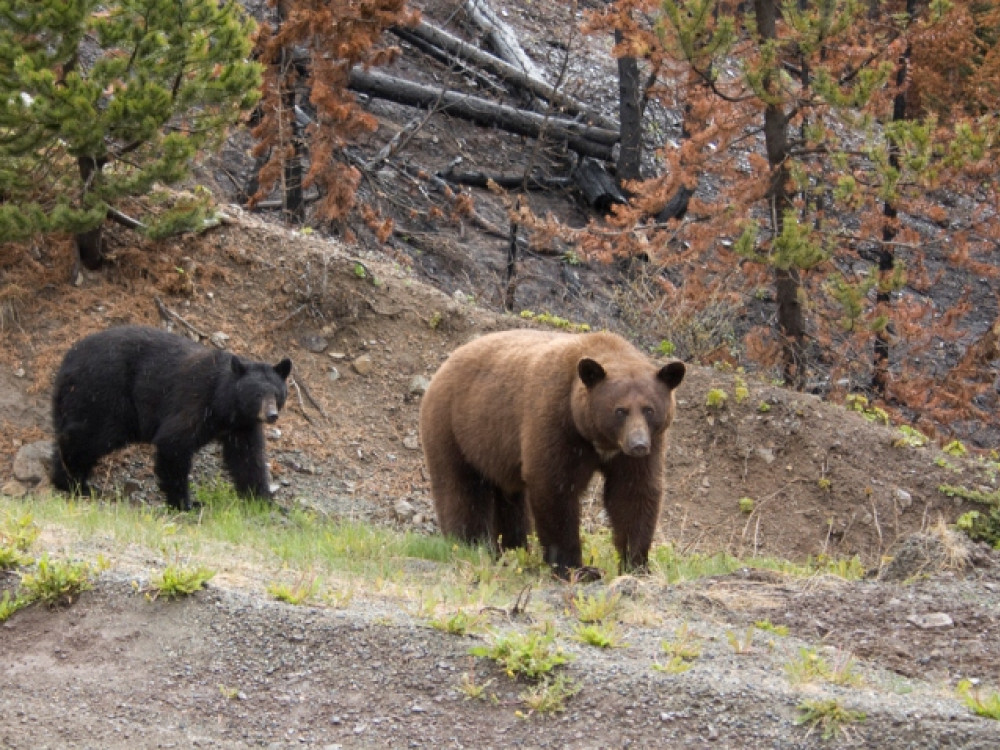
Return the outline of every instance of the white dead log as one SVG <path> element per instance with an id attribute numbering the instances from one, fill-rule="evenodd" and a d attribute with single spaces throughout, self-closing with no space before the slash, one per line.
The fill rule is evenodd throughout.
<path id="1" fill-rule="evenodd" d="M 545 80 L 543 73 L 534 63 L 520 45 L 516 34 L 512 28 L 497 15 L 485 0 L 466 0 L 464 7 L 471 21 L 483 30 L 488 36 L 491 45 L 497 52 L 499 56 L 519 68 L 526 74 L 541 81 Z"/>
<path id="2" fill-rule="evenodd" d="M 578 115 L 588 122 L 608 130 L 619 130 L 618 123 L 590 110 L 585 104 L 559 91 L 545 81 L 526 74 L 521 68 L 472 45 L 444 30 L 422 20 L 416 27 L 392 28 L 393 32 L 402 37 L 411 40 L 415 37 L 465 62 L 471 63 L 519 87 L 548 102 L 570 117 Z"/>

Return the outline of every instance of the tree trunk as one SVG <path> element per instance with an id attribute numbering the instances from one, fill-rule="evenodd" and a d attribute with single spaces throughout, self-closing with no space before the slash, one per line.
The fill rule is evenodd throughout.
<path id="1" fill-rule="evenodd" d="M 801 286 L 798 269 L 775 267 L 775 276 L 779 331 L 782 337 L 784 380 L 790 385 L 800 389 L 805 383 L 805 322 L 801 299 Z M 792 206 L 787 190 L 788 172 L 786 161 L 788 156 L 787 117 L 781 104 L 766 104 L 764 116 L 765 143 L 771 174 L 769 197 L 773 232 L 775 239 L 782 234 L 785 211 Z M 778 8 L 776 0 L 754 0 L 754 7 L 758 32 L 762 42 L 775 39 Z M 770 81 L 765 81 L 765 87 L 769 88 Z"/>
<path id="2" fill-rule="evenodd" d="M 618 57 L 619 93 L 620 148 L 617 166 L 617 176 L 619 180 L 637 180 L 641 178 L 641 155 L 642 151 L 641 128 L 641 86 L 638 62 L 635 57 Z M 623 38 L 620 30 L 615 30 L 615 43 L 620 44 Z"/>
<path id="3" fill-rule="evenodd" d="M 876 292 L 876 313 L 886 317 L 886 324 L 876 331 L 873 347 L 873 367 L 872 388 L 880 397 L 885 397 L 889 380 L 891 323 L 890 312 L 892 297 L 892 281 L 896 265 L 894 249 L 891 243 L 895 238 L 898 231 L 896 206 L 890 201 L 886 201 L 883 208 L 884 222 L 882 232 L 883 243 L 879 249 L 878 286 Z M 906 93 L 903 88 L 908 74 L 911 49 L 908 43 L 897 64 L 896 85 L 900 89 L 894 97 L 892 121 L 900 121 L 906 117 Z M 898 145 L 889 143 L 889 165 L 897 171 L 901 165 Z M 907 0 L 907 12 L 910 23 L 914 20 L 916 9 L 915 0 Z"/>
<path id="4" fill-rule="evenodd" d="M 74 242 L 80 263 L 89 270 L 95 270 L 101 267 L 104 258 L 103 253 L 103 237 L 102 233 L 103 225 L 99 225 L 93 229 L 78 233 L 74 237 Z M 103 165 L 103 161 L 96 160 L 92 157 L 78 157 L 78 167 L 84 188 L 83 193 L 87 192 L 89 187 L 98 175 Z"/>

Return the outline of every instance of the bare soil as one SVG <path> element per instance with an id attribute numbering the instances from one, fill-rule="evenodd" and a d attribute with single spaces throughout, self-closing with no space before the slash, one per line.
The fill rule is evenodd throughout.
<path id="1" fill-rule="evenodd" d="M 182 601 L 146 601 L 130 584 L 148 574 L 149 560 L 117 560 L 95 589 L 64 609 L 28 608 L 0 626 L 0 747 L 320 747 L 667 747 L 690 743 L 726 747 L 996 747 L 997 723 L 973 716 L 953 694 L 960 678 L 1000 688 L 1000 574 L 996 552 L 958 542 L 938 527 L 975 506 L 941 493 L 941 484 L 993 490 L 992 463 L 943 455 L 935 448 L 895 447 L 898 432 L 842 407 L 723 370 L 691 366 L 679 394 L 657 542 L 688 552 L 775 556 L 797 561 L 858 557 L 870 576 L 854 583 L 830 576 L 795 579 L 749 568 L 739 574 L 670 587 L 645 579 L 618 581 L 652 616 L 623 623 L 628 647 L 604 651 L 565 641 L 576 658 L 566 672 L 582 686 L 561 714 L 522 716 L 521 685 L 467 652 L 476 639 L 444 635 L 393 602 L 360 590 L 343 610 L 294 607 L 270 601 L 253 569 L 215 581 L 209 590 Z M 454 348 L 475 335 L 528 323 L 498 313 L 507 240 L 471 220 L 431 221 L 429 211 L 444 201 L 398 168 L 365 177 L 363 196 L 396 218 L 396 235 L 383 245 L 359 228 L 357 246 L 291 230 L 229 205 L 221 167 L 236 175 L 248 162 L 238 138 L 198 179 L 214 188 L 230 221 L 200 236 L 149 242 L 113 227 L 108 234 L 114 261 L 97 274 L 74 269 L 68 242 L 0 249 L 0 485 L 6 493 L 46 490 L 9 480 L 18 449 L 51 436 L 48 402 L 54 373 L 66 348 L 85 334 L 119 323 L 160 324 L 204 340 L 222 332 L 227 349 L 260 359 L 293 358 L 290 402 L 267 442 L 279 504 L 431 534 L 438 533 L 416 433 L 421 384 Z M 659 338 L 658 330 L 634 330 L 635 311 L 622 310 L 613 269 L 574 264 L 532 251 L 520 264 L 519 306 L 623 331 L 645 345 Z M 508 172 L 529 163 L 523 140 L 436 116 L 417 132 L 400 159 L 437 170 L 462 155 L 464 168 Z M 161 506 L 147 449 L 133 448 L 105 461 L 94 483 L 118 502 Z M 505 4 L 534 58 L 554 65 L 569 37 L 553 3 Z M 795 684 L 785 672 L 807 647 L 831 660 L 858 658 L 861 685 Z M 795 722 L 801 701 L 833 697 L 868 716 L 827 741 Z M 614 72 L 595 55 L 576 58 L 578 91 L 613 114 Z M 696 633 L 702 654 L 688 671 L 671 675 L 652 666 L 666 661 L 660 645 L 684 626 Z M 397 106 L 371 102 L 381 128 L 361 149 L 369 156 L 415 114 Z M 580 224 L 589 218 L 571 196 L 531 195 L 532 207 Z M 788 637 L 757 632 L 749 653 L 736 653 L 728 637 L 763 619 L 789 628 Z M 506 231 L 502 201 L 485 191 L 476 194 L 478 215 Z M 493 701 L 468 700 L 458 687 L 464 674 L 489 683 Z M 596 486 L 585 500 L 584 526 L 606 534 Z M 196 462 L 197 481 L 219 474 L 218 455 L 208 448 Z M 437 80 L 447 73 L 405 55 L 396 65 Z M 557 603 L 567 595 L 567 585 L 555 582 L 535 595 Z M 441 22 L 454 8 L 442 1 L 426 6 Z M 706 405 L 712 388 L 728 395 L 721 409 Z M 753 512 L 741 512 L 740 498 L 753 499 Z M 0 589 L 13 588 L 17 577 L 7 573 Z"/>

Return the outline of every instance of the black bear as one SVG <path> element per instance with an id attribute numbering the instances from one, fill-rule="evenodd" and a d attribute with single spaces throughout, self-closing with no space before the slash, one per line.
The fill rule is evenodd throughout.
<path id="1" fill-rule="evenodd" d="M 660 510 L 666 445 L 665 432 L 674 415 L 674 392 L 686 373 L 682 362 L 655 365 L 620 336 L 604 332 L 578 335 L 530 330 L 513 330 L 483 336 L 455 350 L 434 376 L 421 404 L 420 432 L 441 531 L 471 542 L 483 542 L 503 548 L 524 546 L 532 519 L 547 562 L 564 578 L 582 567 L 579 499 L 596 471 L 604 474 L 604 502 L 623 570 L 645 568 Z M 579 574 L 593 579 L 598 571 L 584 569 Z"/>
<path id="2" fill-rule="evenodd" d="M 51 480 L 56 489 L 87 494 L 90 471 L 101 457 L 131 443 L 151 443 L 156 447 L 155 475 L 170 507 L 190 510 L 189 477 L 194 453 L 216 438 L 222 443 L 223 460 L 239 495 L 271 498 L 262 424 L 275 422 L 287 396 L 286 382 L 291 370 L 291 360 L 283 359 L 276 365 L 245 360 L 235 355 L 205 347 L 179 336 L 152 327 L 124 326 L 111 328 L 78 341 L 65 355 L 56 377 L 53 399 L 53 417 L 56 439 Z"/>

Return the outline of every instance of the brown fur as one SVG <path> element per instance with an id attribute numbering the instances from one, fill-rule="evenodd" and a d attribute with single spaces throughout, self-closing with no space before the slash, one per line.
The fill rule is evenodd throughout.
<path id="1" fill-rule="evenodd" d="M 513 330 L 484 336 L 456 349 L 434 376 L 421 405 L 420 431 L 441 531 L 470 542 L 484 542 L 504 548 L 524 546 L 532 517 L 547 562 L 562 575 L 582 567 L 579 499 L 597 470 L 605 477 L 604 502 L 623 569 L 644 568 L 660 511 L 665 435 L 674 411 L 673 391 L 685 375 L 682 362 L 656 366 L 621 337 L 605 332 L 578 335 L 530 330 Z"/>

